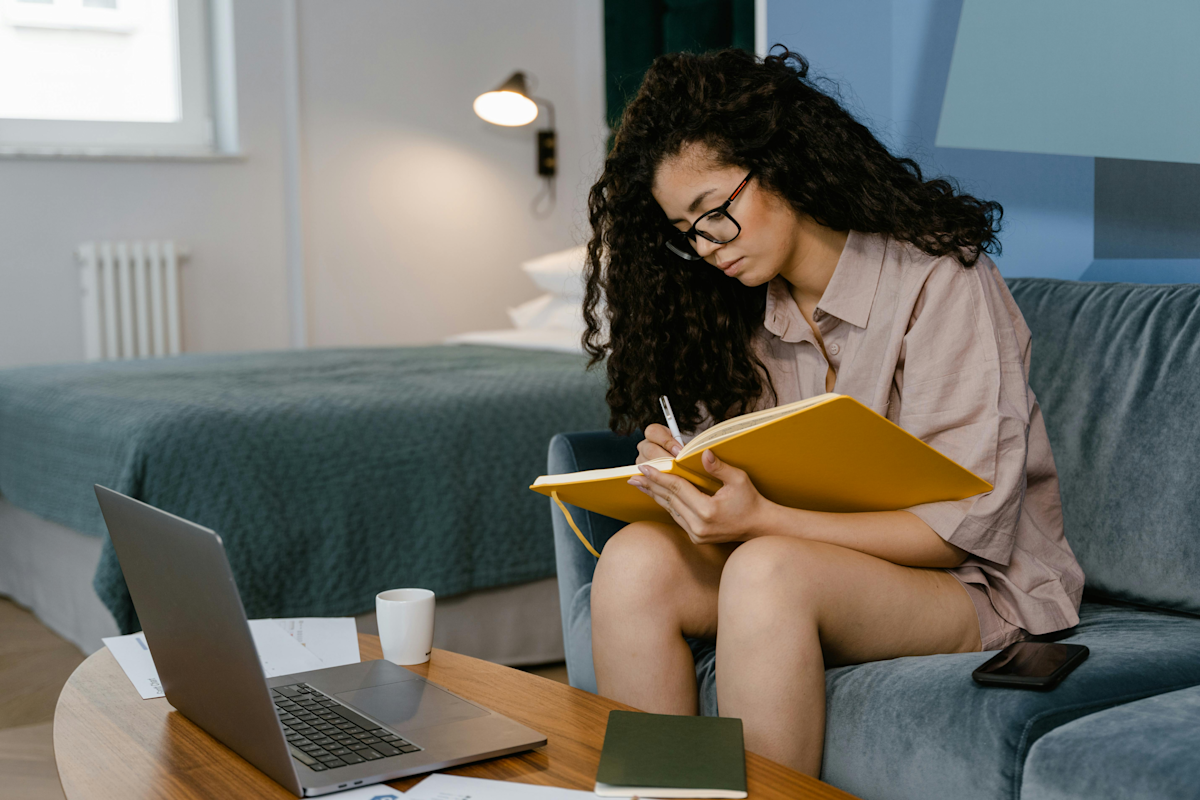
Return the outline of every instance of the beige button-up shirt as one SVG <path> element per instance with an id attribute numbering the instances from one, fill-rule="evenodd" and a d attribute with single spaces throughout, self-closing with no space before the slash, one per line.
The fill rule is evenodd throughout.
<path id="1" fill-rule="evenodd" d="M 853 397 L 994 485 L 993 491 L 960 501 L 931 503 L 908 509 L 946 540 L 970 554 L 962 566 L 951 570 L 961 581 L 981 586 L 1002 618 L 1036 635 L 1076 625 L 1084 576 L 1064 536 L 1058 478 L 1041 411 L 1028 382 L 1032 335 L 995 265 L 985 254 L 969 269 L 950 257 L 936 258 L 882 235 L 851 232 L 833 275 L 813 315 L 828 355 L 827 360 L 781 276 L 770 283 L 764 324 L 754 343 L 771 377 L 780 405 L 824 393 L 829 366 L 837 373 L 833 391 Z"/>

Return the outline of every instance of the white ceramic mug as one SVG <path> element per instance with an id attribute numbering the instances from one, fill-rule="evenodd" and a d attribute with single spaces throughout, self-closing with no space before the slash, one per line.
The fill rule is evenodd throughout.
<path id="1" fill-rule="evenodd" d="M 430 660 L 434 627 L 435 593 L 426 589 L 406 588 L 386 591 L 376 595 L 377 621 L 384 659 L 399 665 L 411 665 L 424 663 Z"/>

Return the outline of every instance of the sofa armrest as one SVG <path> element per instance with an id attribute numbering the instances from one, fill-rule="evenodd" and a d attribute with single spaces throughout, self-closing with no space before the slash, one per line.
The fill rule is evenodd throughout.
<path id="1" fill-rule="evenodd" d="M 548 505 L 553 523 L 556 564 L 567 663 L 572 685 L 595 692 L 594 679 L 591 666 L 589 588 L 597 561 L 574 534 L 552 499 Z M 629 436 L 621 436 L 605 431 L 557 434 L 549 445 L 548 475 L 633 464 L 637 457 L 637 444 L 644 438 L 639 432 Z M 567 505 L 575 523 L 596 549 L 601 552 L 606 541 L 627 523 Z"/>

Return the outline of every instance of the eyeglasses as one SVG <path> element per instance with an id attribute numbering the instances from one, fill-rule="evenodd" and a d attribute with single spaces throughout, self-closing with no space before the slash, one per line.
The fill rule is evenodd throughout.
<path id="1" fill-rule="evenodd" d="M 701 260 L 701 256 L 697 254 L 691 244 L 699 236 L 715 244 L 723 244 L 733 241 L 741 232 L 740 224 L 726 211 L 747 185 L 753 173 L 751 171 L 743 180 L 725 202 L 719 207 L 705 213 L 684 233 L 672 228 L 664 243 L 665 247 L 677 256 L 690 261 Z"/>

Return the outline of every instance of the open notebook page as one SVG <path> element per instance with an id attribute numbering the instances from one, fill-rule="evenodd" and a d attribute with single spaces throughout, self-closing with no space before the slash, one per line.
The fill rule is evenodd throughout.
<path id="1" fill-rule="evenodd" d="M 732 418 L 716 425 L 693 438 L 682 450 L 677 458 L 683 458 L 742 432 L 788 415 L 798 410 L 839 396 L 835 393 L 826 393 L 800 401 Z"/>

